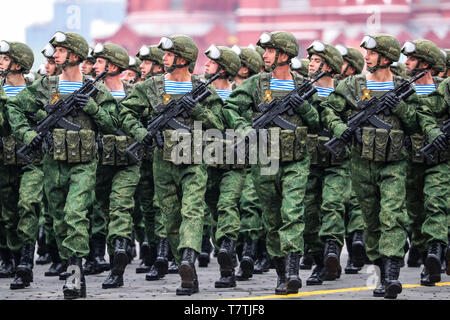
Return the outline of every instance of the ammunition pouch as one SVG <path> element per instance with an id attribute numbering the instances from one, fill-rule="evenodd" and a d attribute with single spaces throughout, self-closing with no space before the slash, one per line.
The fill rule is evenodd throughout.
<path id="1" fill-rule="evenodd" d="M 135 140 L 131 138 L 126 136 L 109 135 L 98 136 L 101 141 L 102 148 L 100 158 L 100 164 L 107 166 L 124 166 L 132 164 L 126 151 L 126 150 Z"/>
<path id="2" fill-rule="evenodd" d="M 403 147 L 405 144 L 405 136 L 402 130 L 393 129 L 389 132 L 385 129 L 381 129 L 369 127 L 362 127 L 362 145 L 360 149 L 361 158 L 368 160 L 379 162 L 387 162 L 398 161 L 404 159 L 405 155 L 403 151 Z"/>
<path id="3" fill-rule="evenodd" d="M 28 164 L 24 160 L 16 155 L 16 153 L 24 144 L 18 141 L 17 141 L 13 134 L 2 138 L 2 152 L 0 152 L 0 161 L 5 165 L 10 165 L 19 166 Z M 39 164 L 42 159 L 42 153 L 41 149 L 36 151 L 36 156 L 33 160 L 33 164 Z"/>
<path id="4" fill-rule="evenodd" d="M 57 128 L 52 131 L 53 145 L 51 149 L 50 147 L 49 153 L 53 155 L 53 159 L 59 161 L 66 161 L 71 164 L 78 163 L 85 163 L 95 160 L 97 153 L 97 144 L 95 138 L 95 131 L 87 129 L 82 129 L 79 131 L 75 131 Z"/>

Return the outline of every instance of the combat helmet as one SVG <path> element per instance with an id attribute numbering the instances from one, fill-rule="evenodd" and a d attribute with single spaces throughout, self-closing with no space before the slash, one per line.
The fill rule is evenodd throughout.
<path id="1" fill-rule="evenodd" d="M 74 33 L 67 33 L 58 31 L 51 37 L 50 44 L 54 47 L 60 46 L 66 48 L 68 52 L 65 62 L 61 65 L 63 69 L 69 66 L 75 66 L 79 64 L 88 57 L 89 51 L 89 46 L 87 42 L 81 35 Z M 71 52 L 79 56 L 80 58 L 78 62 L 69 63 L 69 57 Z"/>
<path id="2" fill-rule="evenodd" d="M 140 49 L 138 53 L 136 55 L 137 58 L 141 60 L 147 60 L 152 61 L 152 66 L 149 73 L 145 75 L 146 78 L 155 75 L 164 73 L 164 64 L 163 60 L 164 52 L 163 50 L 159 49 L 157 45 L 143 45 Z M 156 66 L 160 66 L 163 70 L 159 72 L 155 72 L 154 70 Z"/>
<path id="3" fill-rule="evenodd" d="M 25 74 L 29 73 L 33 65 L 34 61 L 34 55 L 30 47 L 24 43 L 18 42 L 8 42 L 4 40 L 0 42 L 0 54 L 4 54 L 10 57 L 11 61 L 7 69 L 1 72 L 1 75 L 5 77 L 9 73 L 16 73 Z M 21 66 L 21 70 L 17 71 L 10 70 L 13 62 Z"/>
<path id="4" fill-rule="evenodd" d="M 341 54 L 338 49 L 331 45 L 325 43 L 321 41 L 315 40 L 307 49 L 309 59 L 313 54 L 320 56 L 323 60 L 315 74 L 316 75 L 322 72 L 322 68 L 325 62 L 331 67 L 332 71 L 330 75 L 335 74 L 340 74 L 342 69 L 343 59 Z"/>
<path id="5" fill-rule="evenodd" d="M 94 47 L 93 56 L 96 58 L 102 58 L 108 61 L 105 66 L 105 71 L 109 72 L 108 67 L 108 62 L 115 65 L 120 69 L 114 73 L 108 73 L 108 76 L 114 76 L 121 73 L 124 70 L 128 69 L 129 63 L 129 56 L 127 51 L 122 47 L 116 44 L 105 44 L 99 43 Z"/>
<path id="6" fill-rule="evenodd" d="M 193 39 L 185 35 L 175 35 L 167 37 L 162 37 L 157 47 L 163 50 L 171 52 L 175 54 L 175 57 L 172 66 L 164 68 L 170 73 L 177 68 L 182 68 L 188 66 L 190 72 L 193 72 L 197 58 L 198 54 L 198 47 Z M 186 60 L 186 64 L 182 65 L 177 64 L 178 56 Z"/>
<path id="7" fill-rule="evenodd" d="M 265 52 L 265 49 L 258 45 L 255 46 L 254 44 L 249 44 L 248 47 L 249 48 L 256 51 L 260 56 L 262 59 Z"/>
<path id="8" fill-rule="evenodd" d="M 241 66 L 244 66 L 248 68 L 249 72 L 248 76 L 242 76 L 236 73 L 236 77 L 237 76 L 244 79 L 249 77 L 260 72 L 262 67 L 264 66 L 264 62 L 261 56 L 256 50 L 254 45 L 250 45 L 247 47 L 241 47 L 234 45 L 231 49 L 240 57 Z"/>
<path id="9" fill-rule="evenodd" d="M 297 72 L 304 77 L 308 77 L 309 69 L 309 60 L 307 59 L 300 59 L 296 57 L 292 58 L 291 61 L 290 66 L 291 70 L 292 70 Z"/>
<path id="10" fill-rule="evenodd" d="M 406 68 L 404 63 L 397 62 L 393 62 L 390 67 L 390 70 L 396 75 L 401 77 L 405 79 L 408 78 L 406 71 Z"/>
<path id="11" fill-rule="evenodd" d="M 355 74 L 360 74 L 363 70 L 365 61 L 363 56 L 361 52 L 355 48 L 349 47 L 341 44 L 337 44 L 339 45 L 336 45 L 336 49 L 338 49 L 342 56 L 343 60 L 349 62 L 347 63 L 355 69 Z M 344 70 L 343 74 L 344 74 L 348 71 Z"/>
<path id="12" fill-rule="evenodd" d="M 88 61 L 92 63 L 93 64 L 97 63 L 96 62 L 96 59 L 93 54 L 93 50 L 94 50 L 93 48 L 89 47 L 89 50 L 88 55 L 86 59 Z"/>
<path id="13" fill-rule="evenodd" d="M 274 62 L 271 66 L 266 66 L 266 70 L 272 71 L 278 66 L 286 65 L 290 63 L 290 59 L 297 56 L 299 52 L 299 44 L 297 40 L 293 34 L 289 32 L 281 31 L 275 31 L 270 33 L 264 32 L 260 37 L 257 43 L 257 45 L 263 48 L 272 48 L 276 49 L 276 54 Z M 282 63 L 278 63 L 278 58 L 281 52 L 285 53 L 291 58 Z"/>
<path id="14" fill-rule="evenodd" d="M 225 70 L 226 74 L 220 76 L 220 78 L 234 78 L 238 72 L 241 67 L 241 63 L 240 58 L 236 52 L 229 48 L 225 46 L 216 46 L 213 44 L 205 51 L 205 55 L 209 58 L 214 61 L 220 66 L 214 74 L 209 74 L 205 73 L 205 77 L 209 78 L 220 72 L 221 67 Z"/>
<path id="15" fill-rule="evenodd" d="M 443 69 L 444 65 L 442 54 L 438 46 L 433 42 L 429 40 L 419 39 L 420 40 L 406 41 L 401 50 L 402 53 L 407 56 L 412 56 L 418 59 L 418 62 L 416 66 L 413 70 L 407 72 L 408 76 L 414 76 L 421 72 L 427 70 L 424 68 L 419 68 L 420 62 L 425 62 L 429 64 L 429 69 L 434 69 L 436 66 L 439 69 Z"/>
<path id="16" fill-rule="evenodd" d="M 372 73 L 376 72 L 379 69 L 384 69 L 389 68 L 391 63 L 399 60 L 401 51 L 400 45 L 397 39 L 392 36 L 393 35 L 379 33 L 381 34 L 365 35 L 360 45 L 360 47 L 377 52 L 379 55 L 378 60 L 376 66 L 372 67 L 367 67 L 367 70 Z M 392 62 L 382 66 L 380 64 L 381 60 L 382 55 Z"/>

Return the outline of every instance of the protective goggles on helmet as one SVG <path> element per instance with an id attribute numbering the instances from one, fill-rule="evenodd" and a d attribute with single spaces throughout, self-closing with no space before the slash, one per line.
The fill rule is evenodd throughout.
<path id="1" fill-rule="evenodd" d="M 162 49 L 167 50 L 171 49 L 174 45 L 173 41 L 169 38 L 165 37 L 162 37 L 159 42 L 158 47 L 159 45 Z"/>
<path id="2" fill-rule="evenodd" d="M 447 54 L 445 50 L 441 49 L 440 50 L 441 52 L 445 58 L 446 60 L 447 58 Z"/>
<path id="3" fill-rule="evenodd" d="M 220 58 L 221 54 L 220 50 L 214 45 L 211 45 L 205 52 L 206 55 L 212 59 L 215 60 Z"/>
<path id="4" fill-rule="evenodd" d="M 132 67 L 136 66 L 136 59 L 134 57 L 130 56 L 129 57 L 129 66 Z"/>
<path id="5" fill-rule="evenodd" d="M 398 67 L 398 62 L 393 62 L 391 65 L 391 67 Z"/>
<path id="6" fill-rule="evenodd" d="M 232 47 L 232 51 L 234 52 L 239 56 L 240 56 L 242 51 L 239 46 L 235 45 Z"/>
<path id="7" fill-rule="evenodd" d="M 248 48 L 256 51 L 256 46 L 254 44 L 250 44 L 249 43 Z"/>
<path id="8" fill-rule="evenodd" d="M 148 46 L 144 45 L 140 48 L 139 53 L 139 55 L 142 56 L 146 56 L 150 54 L 150 48 L 149 50 Z"/>
<path id="9" fill-rule="evenodd" d="M 272 38 L 272 37 L 269 33 L 265 32 L 260 36 L 259 41 L 262 44 L 267 44 L 271 42 Z"/>
<path id="10" fill-rule="evenodd" d="M 89 48 L 88 57 L 89 58 L 93 57 L 93 49 L 91 48 Z"/>
<path id="11" fill-rule="evenodd" d="M 325 50 L 325 44 L 323 42 L 316 40 L 309 46 L 307 50 L 310 50 L 311 48 L 316 52 L 324 52 Z"/>
<path id="12" fill-rule="evenodd" d="M 368 49 L 372 49 L 376 47 L 377 45 L 377 43 L 375 39 L 370 36 L 366 35 L 362 40 L 360 46 L 360 47 L 364 47 Z"/>
<path id="13" fill-rule="evenodd" d="M 44 47 L 43 51 L 43 55 L 48 58 L 52 58 L 55 52 L 55 50 L 53 46 L 49 43 Z"/>
<path id="14" fill-rule="evenodd" d="M 291 59 L 291 68 L 295 70 L 296 69 L 300 69 L 302 68 L 302 64 L 300 60 L 296 57 L 295 57 Z"/>
<path id="15" fill-rule="evenodd" d="M 0 53 L 5 53 L 9 52 L 10 48 L 10 47 L 9 43 L 3 40 L 0 43 Z"/>
<path id="16" fill-rule="evenodd" d="M 51 39 L 52 40 L 53 40 L 59 43 L 64 42 L 66 41 L 67 37 L 65 33 L 59 31 L 55 33 Z"/>
<path id="17" fill-rule="evenodd" d="M 103 52 L 104 48 L 104 45 L 102 43 L 98 43 L 94 48 L 94 52 L 95 54 L 99 54 L 99 53 Z"/>
<path id="18" fill-rule="evenodd" d="M 342 56 L 346 56 L 348 54 L 348 50 L 346 46 L 338 44 L 337 46 L 336 44 L 336 49 L 340 52 Z"/>
<path id="19" fill-rule="evenodd" d="M 407 54 L 412 54 L 416 49 L 416 45 L 414 43 L 410 41 L 406 41 L 401 50 L 401 52 L 403 52 Z"/>

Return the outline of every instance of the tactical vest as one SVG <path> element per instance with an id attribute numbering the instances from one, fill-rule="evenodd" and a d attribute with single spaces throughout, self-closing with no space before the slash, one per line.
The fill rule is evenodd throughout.
<path id="1" fill-rule="evenodd" d="M 356 143 L 357 139 L 354 139 L 354 145 L 363 159 L 379 162 L 389 162 L 403 160 L 406 156 L 406 152 L 404 148 L 405 140 L 405 136 L 402 121 L 396 115 L 380 113 L 376 115 L 382 120 L 392 125 L 392 129 L 388 131 L 385 129 L 376 128 L 370 124 L 365 124 L 361 129 L 361 135 L 362 143 Z M 365 75 L 358 75 L 353 77 L 356 83 L 355 89 L 358 102 L 363 96 L 369 99 L 373 97 L 379 98 L 387 91 L 367 91 Z M 403 79 L 394 75 L 394 86 L 397 87 Z M 359 110 L 351 109 L 350 116 L 357 114 Z"/>
<path id="2" fill-rule="evenodd" d="M 96 137 L 97 127 L 94 121 L 88 114 L 81 110 L 75 114 L 66 116 L 67 121 L 80 125 L 82 129 L 78 131 L 67 130 L 62 128 L 55 128 L 52 133 L 53 142 L 46 152 L 53 156 L 54 160 L 71 163 L 86 163 L 94 160 L 97 156 L 97 148 Z M 61 94 L 59 90 L 59 76 L 52 76 L 47 78 L 48 83 L 48 87 L 40 86 L 37 90 L 37 103 L 43 106 L 47 104 L 55 104 L 59 99 L 66 99 L 70 94 Z M 83 75 L 83 83 L 90 77 Z"/>
<path id="3" fill-rule="evenodd" d="M 417 133 L 407 137 L 407 143 L 406 143 L 408 154 L 408 161 L 412 163 L 417 163 L 421 164 L 425 163 L 431 165 L 435 164 L 426 159 L 420 151 L 420 149 L 427 145 L 427 140 L 425 136 Z M 444 161 L 450 160 L 450 150 L 447 150 L 443 152 L 436 152 L 433 158 L 437 159 L 437 163 L 446 162 Z M 442 130 L 443 123 L 448 119 L 448 116 L 441 117 L 436 117 L 436 122 Z M 437 77 L 433 77 L 433 80 L 437 89 L 443 80 L 444 79 Z"/>

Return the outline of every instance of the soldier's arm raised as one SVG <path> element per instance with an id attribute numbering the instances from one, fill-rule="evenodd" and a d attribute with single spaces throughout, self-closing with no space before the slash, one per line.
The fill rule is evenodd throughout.
<path id="1" fill-rule="evenodd" d="M 445 95 L 447 90 L 446 86 L 448 86 L 449 81 L 447 80 L 444 82 L 442 82 L 438 89 L 426 97 L 421 99 L 422 105 L 421 103 L 420 109 L 417 114 L 417 119 L 421 128 L 423 133 L 428 137 L 428 142 L 430 143 L 439 135 L 443 134 L 440 127 L 436 122 L 436 117 L 441 117 L 445 115 L 450 109 L 450 96 L 449 94 L 446 101 Z M 428 113 L 431 111 L 432 112 L 432 116 Z M 424 113 L 423 109 L 425 109 Z M 428 112 L 425 111 L 429 110 Z"/>
<path id="2" fill-rule="evenodd" d="M 206 129 L 215 128 L 220 130 L 224 130 L 223 120 L 221 111 L 222 105 L 222 100 L 213 87 L 210 84 L 209 88 L 211 91 L 211 95 L 206 98 L 202 103 L 193 108 L 190 112 L 191 117 L 195 120 L 202 121 L 202 126 Z"/>
<path id="3" fill-rule="evenodd" d="M 233 90 L 230 95 L 226 100 L 222 109 L 222 113 L 226 128 L 234 129 L 236 130 L 245 128 L 251 126 L 251 123 L 248 122 L 243 115 L 256 103 L 254 95 L 256 91 L 257 85 L 257 81 L 255 77 L 246 80 Z"/>
<path id="4" fill-rule="evenodd" d="M 97 94 L 94 99 L 91 98 L 89 102 L 83 110 L 91 116 L 94 120 L 102 132 L 109 133 L 113 133 L 117 130 L 119 123 L 117 116 L 117 103 L 115 99 L 103 84 L 97 83 L 99 90 Z"/>

